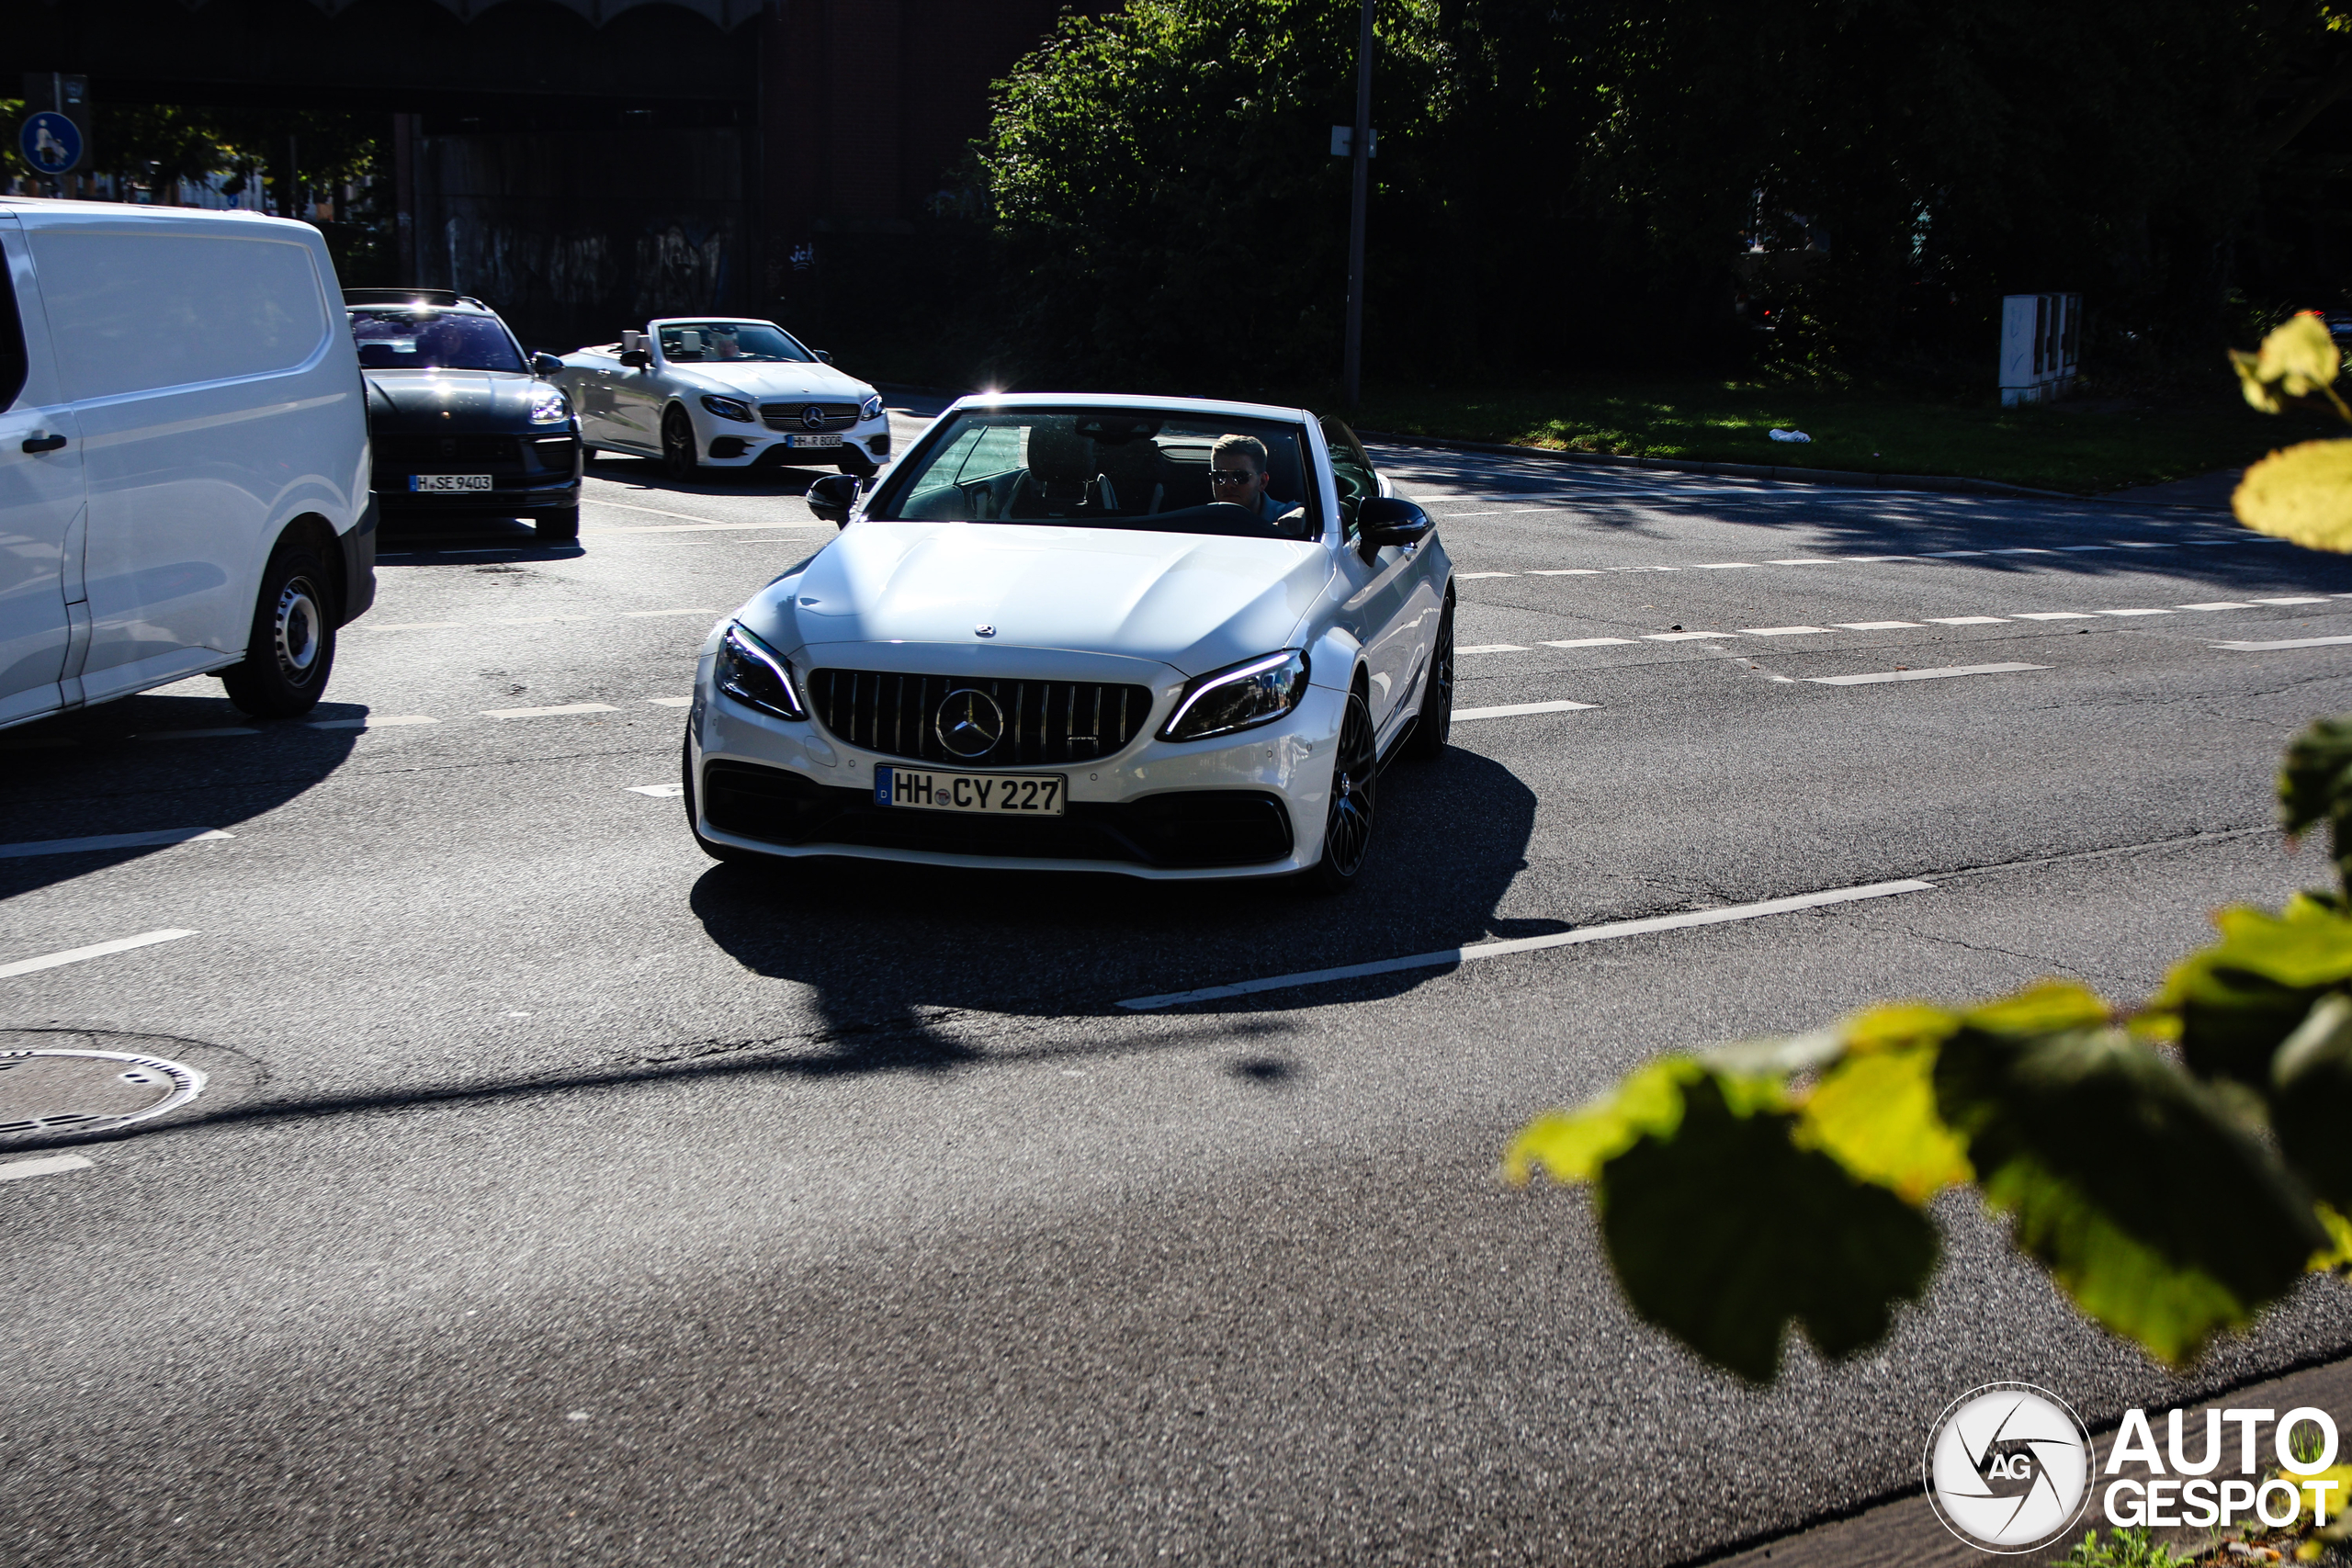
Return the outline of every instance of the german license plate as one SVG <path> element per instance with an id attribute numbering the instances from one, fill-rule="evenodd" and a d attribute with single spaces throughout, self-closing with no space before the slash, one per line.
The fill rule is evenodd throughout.
<path id="1" fill-rule="evenodd" d="M 838 434 L 794 434 L 786 436 L 787 444 L 794 448 L 838 448 L 842 443 L 842 437 Z"/>
<path id="2" fill-rule="evenodd" d="M 416 493 L 438 493 L 491 491 L 493 487 L 492 476 L 487 475 L 436 474 L 411 476 L 411 491 Z"/>
<path id="3" fill-rule="evenodd" d="M 949 811 L 1058 817 L 1064 814 L 1066 779 L 1060 775 L 951 773 L 878 765 L 874 771 L 876 801 L 878 806 Z"/>

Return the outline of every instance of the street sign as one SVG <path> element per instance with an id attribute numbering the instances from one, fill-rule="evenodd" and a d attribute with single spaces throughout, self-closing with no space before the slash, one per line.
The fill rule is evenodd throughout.
<path id="1" fill-rule="evenodd" d="M 74 169 L 82 158 L 83 140 L 79 129 L 64 114 L 44 110 L 28 116 L 20 128 L 19 141 L 21 153 L 37 173 L 48 176 L 61 175 Z"/>
<path id="2" fill-rule="evenodd" d="M 1330 153 L 1336 157 L 1352 157 L 1353 126 L 1339 125 L 1331 128 Z M 1378 131 L 1372 130 L 1367 140 L 1367 157 L 1377 157 Z"/>

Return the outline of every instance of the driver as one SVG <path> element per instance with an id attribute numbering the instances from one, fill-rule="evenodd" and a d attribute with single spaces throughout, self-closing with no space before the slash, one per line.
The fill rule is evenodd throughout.
<path id="1" fill-rule="evenodd" d="M 1267 447 L 1257 438 L 1242 434 L 1226 434 L 1212 446 L 1210 480 L 1213 501 L 1241 505 L 1266 523 L 1279 522 L 1297 503 L 1279 502 L 1267 493 L 1269 481 Z"/>

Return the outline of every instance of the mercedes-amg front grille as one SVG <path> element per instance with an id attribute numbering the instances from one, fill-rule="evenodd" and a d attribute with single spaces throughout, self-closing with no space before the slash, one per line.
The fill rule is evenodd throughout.
<path id="1" fill-rule="evenodd" d="M 962 677 L 819 669 L 808 682 L 816 716 L 824 728 L 850 744 L 877 752 L 953 767 L 1021 767 L 1086 761 L 1111 755 L 1133 741 L 1148 721 L 1153 699 L 1149 689 L 1140 685 Z"/>
<path id="2" fill-rule="evenodd" d="M 761 404 L 760 411 L 763 423 L 771 429 L 797 432 L 830 432 L 846 429 L 856 423 L 858 405 L 851 403 L 827 402 L 823 403 L 773 402 Z M 810 406 L 820 412 L 820 423 L 810 423 L 804 415 Z"/>

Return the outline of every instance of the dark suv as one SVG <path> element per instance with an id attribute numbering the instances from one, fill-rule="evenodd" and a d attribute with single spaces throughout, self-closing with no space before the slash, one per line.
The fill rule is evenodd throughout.
<path id="1" fill-rule="evenodd" d="M 560 389 L 545 378 L 561 367 L 551 355 L 527 355 L 499 315 L 479 300 L 444 289 L 355 288 L 343 294 L 368 389 L 375 498 L 387 515 L 424 513 L 530 517 L 541 540 L 576 540 L 582 461 L 576 413 Z"/>

